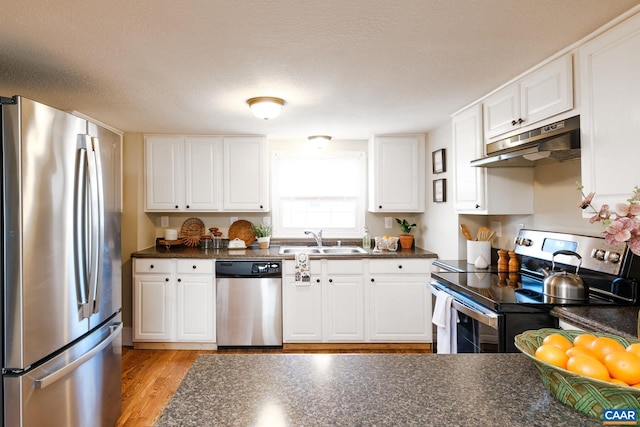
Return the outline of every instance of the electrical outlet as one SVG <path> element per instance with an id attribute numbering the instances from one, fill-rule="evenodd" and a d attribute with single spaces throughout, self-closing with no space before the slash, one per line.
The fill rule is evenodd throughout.
<path id="1" fill-rule="evenodd" d="M 238 220 L 238 217 L 230 217 L 230 224 L 232 224 Z"/>
<path id="2" fill-rule="evenodd" d="M 160 217 L 161 227 L 165 228 L 168 227 L 169 227 L 169 220 L 168 216 L 162 216 Z"/>
<path id="3" fill-rule="evenodd" d="M 385 228 L 387 229 L 391 229 L 392 227 L 392 217 L 385 217 Z"/>
<path id="4" fill-rule="evenodd" d="M 501 236 L 501 222 L 499 221 L 491 221 L 490 224 L 490 228 L 492 232 L 494 232 L 496 237 L 500 238 Z"/>

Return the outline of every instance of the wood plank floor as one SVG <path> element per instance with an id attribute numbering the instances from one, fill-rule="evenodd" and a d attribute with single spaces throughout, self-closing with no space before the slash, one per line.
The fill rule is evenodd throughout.
<path id="1" fill-rule="evenodd" d="M 122 414 L 118 422 L 117 427 L 149 427 L 155 424 L 191 366 L 200 354 L 215 353 L 217 351 L 193 350 L 142 350 L 124 346 L 122 358 L 123 366 L 122 371 Z M 356 348 L 345 349 L 333 348 L 317 348 L 313 349 L 297 348 L 290 350 L 263 350 L 257 349 L 245 350 L 218 350 L 225 353 L 244 353 L 251 352 L 262 353 L 267 352 L 288 353 L 339 353 L 343 352 L 356 353 L 430 353 L 428 349 L 405 348 L 393 345 L 384 347 Z"/>

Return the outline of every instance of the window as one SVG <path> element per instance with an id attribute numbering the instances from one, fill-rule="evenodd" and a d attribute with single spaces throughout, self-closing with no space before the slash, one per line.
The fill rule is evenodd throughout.
<path id="1" fill-rule="evenodd" d="M 364 152 L 343 151 L 317 155 L 289 152 L 278 152 L 273 154 L 272 175 L 273 221 L 273 233 L 275 237 L 304 237 L 303 232 L 308 229 L 315 231 L 322 229 L 324 237 L 360 237 L 364 226 L 366 169 Z"/>

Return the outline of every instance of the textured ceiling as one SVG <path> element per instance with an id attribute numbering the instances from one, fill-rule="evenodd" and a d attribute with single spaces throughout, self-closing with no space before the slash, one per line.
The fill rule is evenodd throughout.
<path id="1" fill-rule="evenodd" d="M 60 0 L 45 2 L 34 0 L 0 0 L 0 95 L 20 94 L 63 109 L 79 111 L 121 130 L 131 132 L 205 134 L 236 133 L 266 134 L 276 138 L 302 138 L 315 134 L 327 134 L 337 138 L 365 138 L 372 134 L 427 132 L 448 119 L 449 115 L 544 59 L 565 48 L 637 4 L 640 0 L 269 0 L 191 1 L 159 0 Z M 244 101 L 254 96 L 280 96 L 288 102 L 280 116 L 268 122 L 253 117 Z"/>

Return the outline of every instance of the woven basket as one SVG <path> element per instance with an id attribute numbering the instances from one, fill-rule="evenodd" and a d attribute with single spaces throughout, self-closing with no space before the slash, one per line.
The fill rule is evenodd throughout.
<path id="1" fill-rule="evenodd" d="M 546 363 L 535 357 L 535 352 L 546 336 L 555 333 L 562 335 L 572 341 L 576 336 L 585 333 L 581 331 L 548 329 L 526 331 L 515 337 L 515 346 L 532 360 L 545 387 L 556 399 L 580 412 L 597 419 L 602 420 L 604 409 L 633 409 L 640 410 L 640 389 L 618 385 L 582 376 Z M 615 335 L 603 333 L 591 333 L 598 337 L 609 337 L 617 341 L 625 347 L 632 343 L 637 343 L 637 340 L 629 340 Z"/>

